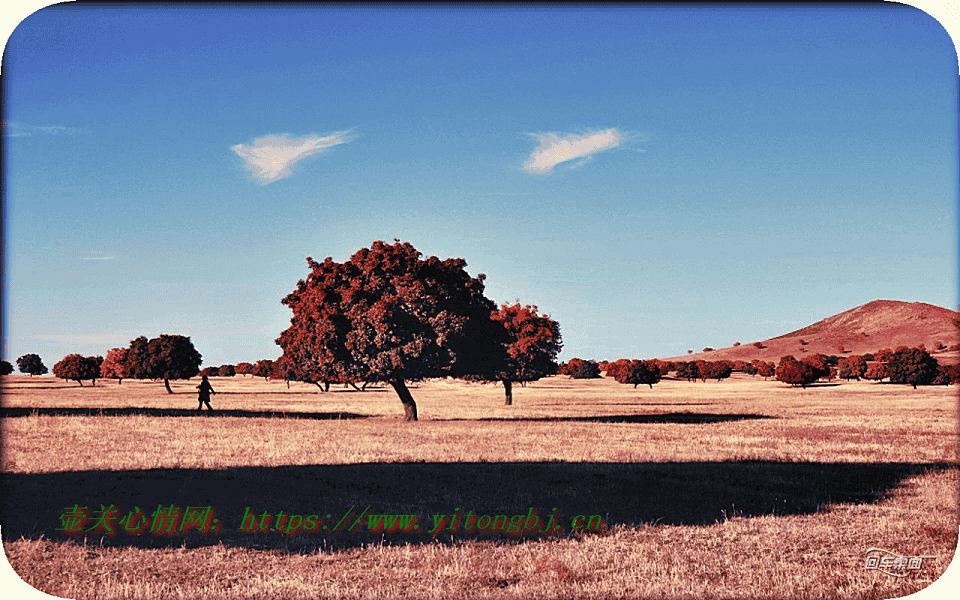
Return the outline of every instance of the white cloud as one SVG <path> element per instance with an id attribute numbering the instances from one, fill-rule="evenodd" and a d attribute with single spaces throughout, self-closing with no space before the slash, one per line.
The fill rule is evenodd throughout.
<path id="1" fill-rule="evenodd" d="M 64 133 L 74 135 L 81 132 L 81 129 L 61 126 L 42 126 L 30 125 L 14 122 L 4 122 L 4 137 L 30 137 L 36 135 L 56 135 L 60 133 Z"/>
<path id="2" fill-rule="evenodd" d="M 291 167 L 298 161 L 323 150 L 350 141 L 345 137 L 348 132 L 338 132 L 327 136 L 315 136 L 295 139 L 285 136 L 271 135 L 256 139 L 250 147 L 239 143 L 230 148 L 243 159 L 255 178 L 263 185 L 292 175 Z"/>
<path id="3" fill-rule="evenodd" d="M 537 135 L 540 144 L 524 164 L 524 168 L 527 172 L 536 173 L 549 173 L 557 164 L 579 158 L 585 159 L 575 166 L 580 166 L 589 159 L 591 154 L 617 147 L 623 140 L 623 135 L 613 128 L 577 136 L 573 135 L 561 138 L 555 134 Z"/>

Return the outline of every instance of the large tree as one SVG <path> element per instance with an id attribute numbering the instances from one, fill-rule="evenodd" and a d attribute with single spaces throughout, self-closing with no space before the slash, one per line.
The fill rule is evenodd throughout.
<path id="1" fill-rule="evenodd" d="M 411 244 L 397 240 L 393 245 L 378 241 L 354 254 L 348 261 L 339 264 L 329 257 L 321 264 L 307 257 L 310 274 L 281 302 L 293 311 L 290 325 L 275 342 L 283 349 L 283 358 L 296 368 L 298 377 L 304 381 L 344 383 L 381 382 L 390 383 L 402 402 L 406 421 L 417 420 L 417 405 L 405 382 L 437 377 L 462 377 L 493 373 L 503 363 L 505 350 L 503 328 L 490 318 L 497 305 L 483 295 L 483 274 L 473 278 L 465 271 L 466 261 L 460 258 L 441 260 L 433 255 L 425 260 Z"/>
<path id="2" fill-rule="evenodd" d="M 0 360 L 0 376 L 4 375 L 8 375 L 13 373 L 14 369 L 13 365 L 7 361 L 3 360 Z"/>
<path id="3" fill-rule="evenodd" d="M 74 353 L 66 356 L 54 365 L 53 370 L 54 375 L 65 380 L 75 380 L 83 387 L 82 380 L 92 380 L 92 385 L 95 385 L 95 380 L 100 377 L 101 367 L 104 358 L 98 356 L 94 357 L 85 357 L 79 354 Z"/>
<path id="4" fill-rule="evenodd" d="M 911 384 L 915 390 L 918 385 L 928 385 L 937 377 L 939 365 L 938 361 L 921 348 L 898 348 L 891 357 L 888 363 L 889 378 L 891 383 L 902 383 Z"/>
<path id="5" fill-rule="evenodd" d="M 556 358 L 562 346 L 559 324 L 546 315 L 538 315 L 538 308 L 534 306 L 522 306 L 517 303 L 513 305 L 505 304 L 491 314 L 491 319 L 503 326 L 507 336 L 507 346 L 504 364 L 494 372 L 484 376 L 502 382 L 505 392 L 505 405 L 512 405 L 512 383 L 517 382 L 524 384 L 558 372 Z"/>
<path id="6" fill-rule="evenodd" d="M 199 374 L 202 357 L 187 336 L 162 334 L 157 338 L 149 340 L 143 336 L 132 340 L 127 350 L 126 363 L 127 378 L 148 379 L 163 379 L 166 390 L 171 394 L 173 393 L 169 383 L 170 379 L 188 379 Z"/>
<path id="7" fill-rule="evenodd" d="M 20 372 L 32 375 L 42 375 L 47 373 L 48 369 L 43 363 L 40 357 L 36 354 L 31 353 L 22 356 L 17 359 L 17 365 Z"/>

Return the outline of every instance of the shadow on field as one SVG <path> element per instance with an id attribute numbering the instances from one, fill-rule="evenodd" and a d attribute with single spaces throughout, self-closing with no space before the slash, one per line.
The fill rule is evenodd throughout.
<path id="1" fill-rule="evenodd" d="M 49 407 L 41 408 L 19 407 L 2 407 L 0 411 L 0 418 L 36 416 L 97 416 L 112 417 L 136 415 L 142 415 L 158 417 L 188 417 L 193 416 L 210 417 L 281 418 L 312 419 L 319 420 L 360 419 L 369 417 L 369 415 L 344 412 L 301 412 L 230 410 L 212 410 L 180 409 L 136 407 L 112 408 L 84 407 Z"/>
<path id="2" fill-rule="evenodd" d="M 753 414 L 719 414 L 682 412 L 684 413 L 608 415 L 592 416 L 549 417 L 483 418 L 459 419 L 434 419 L 440 421 L 496 421 L 551 422 L 590 422 L 613 423 L 664 423 L 699 424 L 759 419 L 765 419 L 776 418 L 767 415 Z"/>
<path id="3" fill-rule="evenodd" d="M 255 548 L 283 548 L 293 551 L 354 547 L 371 542 L 416 543 L 432 541 L 433 515 L 472 511 L 476 515 L 530 515 L 533 507 L 543 519 L 540 528 L 549 528 L 549 516 L 569 535 L 576 515 L 599 515 L 608 524 L 705 525 L 735 516 L 792 515 L 818 512 L 828 503 L 868 503 L 877 501 L 907 477 L 933 469 L 956 468 L 946 464 L 870 463 L 793 463 L 746 461 L 742 462 L 622 463 L 509 462 L 501 463 L 385 463 L 229 468 L 216 470 L 174 469 L 63 472 L 39 474 L 2 474 L 2 539 L 72 539 L 61 531 L 61 516 L 74 506 L 89 507 L 92 519 L 83 528 L 93 530 L 104 508 L 116 508 L 115 536 L 90 531 L 71 538 L 91 544 L 150 547 L 222 544 Z M 120 520 L 139 507 L 147 515 L 172 507 L 213 507 L 220 526 L 219 532 L 160 535 L 148 530 L 137 536 L 124 531 Z M 254 513 L 257 520 L 280 513 L 299 516 L 301 527 L 315 514 L 316 532 L 251 531 Z M 369 514 L 417 514 L 420 532 L 369 532 Z M 503 532 L 470 533 L 443 531 L 436 539 L 444 543 L 457 539 L 512 539 Z M 291 515 L 281 523 L 285 530 L 295 521 Z M 248 531 L 239 531 L 246 513 Z"/>

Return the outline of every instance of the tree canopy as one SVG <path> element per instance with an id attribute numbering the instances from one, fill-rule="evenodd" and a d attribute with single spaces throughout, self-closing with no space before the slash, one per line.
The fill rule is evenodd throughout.
<path id="1" fill-rule="evenodd" d="M 113 378 L 118 379 L 119 383 L 122 383 L 122 379 L 126 378 L 126 362 L 127 348 L 113 348 L 109 350 L 100 367 L 100 374 L 101 378 Z"/>
<path id="2" fill-rule="evenodd" d="M 19 357 L 16 362 L 20 372 L 31 375 L 42 375 L 47 373 L 48 369 L 43 363 L 40 357 L 36 354 L 30 353 Z"/>
<path id="3" fill-rule="evenodd" d="M 490 319 L 497 306 L 484 295 L 483 274 L 473 278 L 465 271 L 466 261 L 458 257 L 441 260 L 434 255 L 424 260 L 411 244 L 397 240 L 393 245 L 378 241 L 354 254 L 349 260 L 341 264 L 328 257 L 322 264 L 307 257 L 310 275 L 297 283 L 296 289 L 281 301 L 294 312 L 289 326 L 275 342 L 283 349 L 283 356 L 303 380 L 332 383 L 389 382 L 403 403 L 406 420 L 417 420 L 417 406 L 405 383 L 435 377 L 459 377 L 494 374 L 503 363 L 505 350 L 503 327 Z"/>
<path id="4" fill-rule="evenodd" d="M 85 357 L 79 354 L 69 354 L 54 365 L 53 370 L 53 374 L 58 377 L 65 380 L 75 380 L 83 387 L 82 380 L 91 380 L 93 385 L 95 385 L 95 380 L 100 377 L 101 371 L 101 365 L 105 359 L 99 356 Z"/>
<path id="5" fill-rule="evenodd" d="M 194 347 L 188 336 L 178 335 L 162 334 L 157 338 L 148 340 L 144 335 L 131 341 L 127 351 L 125 365 L 128 378 L 143 379 L 163 379 L 167 393 L 173 393 L 169 383 L 170 379 L 188 379 L 199 374 L 202 357 Z"/>
<path id="6" fill-rule="evenodd" d="M 928 385 L 937 377 L 939 365 L 938 361 L 921 348 L 898 348 L 891 356 L 887 365 L 890 382 L 910 384 L 915 388 L 919 385 Z"/>
<path id="7" fill-rule="evenodd" d="M 483 379 L 501 381 L 504 385 L 506 405 L 512 405 L 512 382 L 524 383 L 538 380 L 545 376 L 556 374 L 559 369 L 556 358 L 562 347 L 559 324 L 546 315 L 539 315 L 537 306 L 521 306 L 519 302 L 512 305 L 505 304 L 491 314 L 493 321 L 502 326 L 505 333 L 506 354 L 502 356 L 504 362 L 492 372 L 481 377 Z"/>

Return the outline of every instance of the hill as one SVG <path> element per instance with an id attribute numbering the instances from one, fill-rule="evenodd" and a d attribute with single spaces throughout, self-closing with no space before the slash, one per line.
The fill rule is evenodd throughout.
<path id="1" fill-rule="evenodd" d="M 949 348 L 958 343 L 958 324 L 960 313 L 934 305 L 918 302 L 906 302 L 890 300 L 876 300 L 826 318 L 811 325 L 761 342 L 761 348 L 757 348 L 753 342 L 744 342 L 742 345 L 670 358 L 665 360 L 748 360 L 758 359 L 775 362 L 785 355 L 793 355 L 799 359 L 808 354 L 820 353 L 839 356 L 872 352 L 885 348 L 893 349 L 902 345 L 913 347 L 923 345 L 943 363 L 955 363 L 959 360 L 957 351 L 933 353 L 940 343 Z"/>

